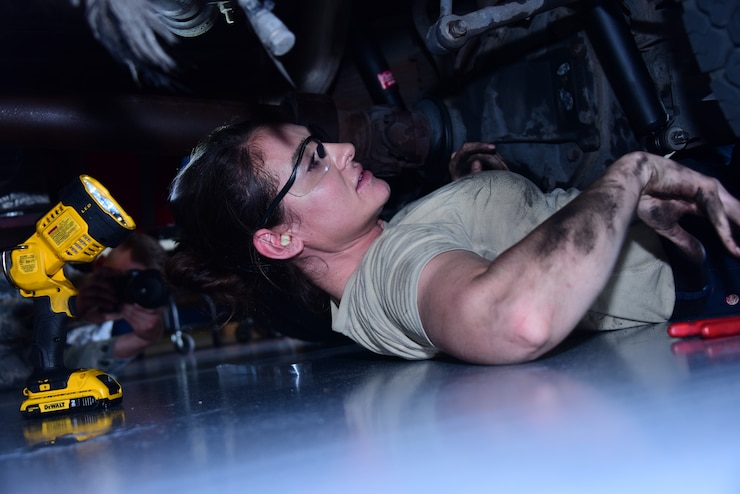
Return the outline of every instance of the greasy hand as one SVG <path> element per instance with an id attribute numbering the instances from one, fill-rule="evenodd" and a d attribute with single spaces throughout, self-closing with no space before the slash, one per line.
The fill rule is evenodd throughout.
<path id="1" fill-rule="evenodd" d="M 510 170 L 500 155 L 495 151 L 495 144 L 479 142 L 465 142 L 458 151 L 453 153 L 449 165 L 449 170 L 452 180 L 456 180 L 464 176 L 484 170 Z"/>
<path id="2" fill-rule="evenodd" d="M 740 224 L 740 202 L 735 198 L 715 179 L 701 174 L 668 159 L 645 153 L 637 153 L 638 163 L 646 168 L 649 173 L 648 180 L 642 191 L 637 210 L 638 217 L 658 233 L 675 244 L 691 258 L 698 261 L 704 258 L 704 249 L 701 243 L 678 224 L 679 219 L 687 214 L 703 215 L 708 219 L 731 254 L 740 257 L 740 249 L 732 234 L 732 230 Z"/>

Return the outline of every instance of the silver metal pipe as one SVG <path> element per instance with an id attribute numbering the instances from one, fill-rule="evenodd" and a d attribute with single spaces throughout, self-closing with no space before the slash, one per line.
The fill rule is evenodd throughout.
<path id="1" fill-rule="evenodd" d="M 529 0 L 525 2 L 509 2 L 484 8 L 462 15 L 455 15 L 450 12 L 444 13 L 447 9 L 451 10 L 451 2 L 447 5 L 446 0 L 442 0 L 440 6 L 441 14 L 439 19 L 427 31 L 425 43 L 428 49 L 433 53 L 439 55 L 460 49 L 469 39 L 510 23 L 527 18 L 538 13 L 553 9 L 560 6 L 575 3 L 575 0 Z"/>

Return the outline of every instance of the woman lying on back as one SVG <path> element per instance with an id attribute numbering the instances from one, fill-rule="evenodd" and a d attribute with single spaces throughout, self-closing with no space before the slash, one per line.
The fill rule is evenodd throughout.
<path id="1" fill-rule="evenodd" d="M 740 256 L 740 249 L 731 236 L 731 225 L 740 225 L 740 204 L 719 182 L 659 156 L 637 151 L 617 159 L 597 181 L 581 192 L 557 190 L 546 195 L 526 179 L 508 171 L 483 171 L 453 182 L 403 209 L 387 223 L 379 215 L 389 196 L 389 185 L 358 164 L 352 144 L 321 142 L 304 127 L 290 124 L 253 126 L 241 124 L 219 128 L 203 140 L 172 185 L 170 202 L 183 239 L 168 268 L 172 282 L 217 295 L 237 306 L 250 306 L 275 287 L 290 293 L 310 294 L 316 288 L 330 296 L 334 331 L 343 333 L 374 352 L 412 359 L 430 358 L 441 352 L 471 363 L 504 364 L 533 360 L 553 348 L 576 327 L 611 329 L 665 321 L 672 315 L 675 299 L 674 277 L 661 248 L 658 234 L 677 245 L 690 259 L 701 260 L 704 252 L 700 243 L 677 224 L 684 214 L 702 214 L 710 221 L 731 255 Z"/>

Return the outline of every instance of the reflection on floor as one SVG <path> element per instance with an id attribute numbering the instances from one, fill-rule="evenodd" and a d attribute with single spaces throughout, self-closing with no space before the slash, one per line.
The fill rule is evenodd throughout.
<path id="1" fill-rule="evenodd" d="M 192 354 L 162 353 L 133 362 L 119 377 L 124 389 L 123 405 L 110 411 L 40 420 L 23 419 L 18 412 L 19 393 L 0 394 L 2 492 L 168 492 L 465 493 L 547 493 L 740 492 L 740 337 L 712 341 L 672 340 L 663 325 L 581 337 L 549 357 L 531 364 L 506 367 L 471 366 L 449 361 L 405 362 L 373 356 L 351 345 L 323 346 L 282 339 L 201 349 Z"/>

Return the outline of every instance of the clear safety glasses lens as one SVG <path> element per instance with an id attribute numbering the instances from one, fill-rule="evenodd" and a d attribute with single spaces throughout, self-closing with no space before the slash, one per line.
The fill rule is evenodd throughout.
<path id="1" fill-rule="evenodd" d="M 297 169 L 296 179 L 288 193 L 295 196 L 304 196 L 313 190 L 327 174 L 331 165 L 330 160 L 327 158 L 324 146 L 319 140 L 312 136 L 308 140 L 301 158 L 300 164 Z"/>

